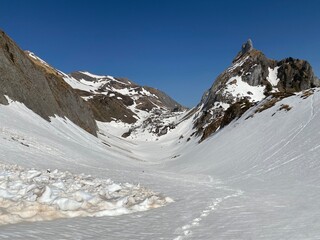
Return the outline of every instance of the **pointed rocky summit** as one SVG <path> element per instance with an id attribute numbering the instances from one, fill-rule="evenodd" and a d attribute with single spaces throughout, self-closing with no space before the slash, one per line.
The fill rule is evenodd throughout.
<path id="1" fill-rule="evenodd" d="M 242 57 L 253 50 L 254 50 L 252 40 L 250 39 L 248 39 L 247 42 L 246 42 L 243 44 L 242 45 L 241 51 L 239 52 L 235 58 L 234 57 L 233 63 L 237 61 Z"/>
<path id="2" fill-rule="evenodd" d="M 252 50 L 253 48 L 253 44 L 251 39 L 248 39 L 247 42 L 242 45 L 242 54 L 244 54 Z"/>

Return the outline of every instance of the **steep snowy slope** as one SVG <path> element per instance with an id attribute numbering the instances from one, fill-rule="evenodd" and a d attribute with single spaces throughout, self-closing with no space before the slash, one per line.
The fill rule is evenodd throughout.
<path id="1" fill-rule="evenodd" d="M 174 169 L 178 172 L 191 173 L 203 173 L 220 179 L 230 187 L 242 190 L 242 195 L 228 202 L 221 204 L 206 224 L 207 230 L 212 232 L 219 239 L 314 239 L 320 238 L 319 223 L 319 207 L 318 200 L 320 196 L 319 186 L 320 176 L 319 149 L 320 129 L 319 120 L 320 94 L 319 89 L 315 89 L 315 94 L 307 97 L 310 93 L 302 93 L 283 100 L 277 103 L 272 107 L 260 113 L 255 113 L 259 105 L 201 144 L 188 149 L 175 161 L 170 162 L 168 169 Z M 202 234 L 201 230 L 194 234 Z"/>

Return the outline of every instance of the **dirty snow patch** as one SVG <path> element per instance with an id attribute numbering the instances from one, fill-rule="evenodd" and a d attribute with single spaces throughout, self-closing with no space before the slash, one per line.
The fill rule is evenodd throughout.
<path id="1" fill-rule="evenodd" d="M 5 224 L 11 224 L 26 221 L 37 221 L 50 220 L 60 218 L 113 216 L 125 214 L 157 208 L 165 205 L 173 201 L 171 198 L 165 197 L 141 186 L 128 183 L 121 184 L 115 183 L 110 179 L 103 179 L 95 178 L 89 175 L 81 174 L 74 174 L 57 170 L 52 171 L 48 170 L 26 169 L 16 165 L 8 165 L 0 164 L 0 225 Z"/>

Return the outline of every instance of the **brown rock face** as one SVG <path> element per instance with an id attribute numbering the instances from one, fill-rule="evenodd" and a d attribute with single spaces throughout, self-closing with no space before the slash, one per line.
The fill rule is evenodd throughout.
<path id="1" fill-rule="evenodd" d="M 132 99 L 126 96 L 121 95 L 122 97 L 122 101 L 121 101 L 114 97 L 110 97 L 102 95 L 97 95 L 92 98 L 92 99 L 88 101 L 94 114 L 96 120 L 104 122 L 109 122 L 116 119 L 121 119 L 124 123 L 128 123 L 131 124 L 135 122 L 136 122 L 136 118 L 134 118 L 135 114 L 129 109 L 127 107 L 126 103 L 131 105 L 133 104 L 133 101 L 131 104 L 129 103 L 133 100 Z"/>
<path id="2" fill-rule="evenodd" d="M 5 95 L 16 101 L 22 102 L 30 109 L 42 117 L 47 120 L 56 115 L 62 117 L 66 117 L 76 124 L 90 133 L 96 136 L 97 127 L 92 112 L 88 106 L 62 78 L 57 72 L 52 69 L 43 66 L 31 60 L 5 33 L 0 30 L 0 104 L 7 104 Z"/>
<path id="3" fill-rule="evenodd" d="M 283 91 L 288 92 L 296 92 L 319 86 L 319 80 L 315 76 L 312 69 L 311 65 L 307 61 L 303 60 L 290 58 L 285 58 L 287 59 L 282 60 L 277 63 L 278 68 L 278 77 L 280 80 L 279 84 L 279 88 Z"/>

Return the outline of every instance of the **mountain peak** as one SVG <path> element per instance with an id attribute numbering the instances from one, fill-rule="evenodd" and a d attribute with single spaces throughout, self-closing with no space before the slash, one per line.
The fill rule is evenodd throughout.
<path id="1" fill-rule="evenodd" d="M 249 38 L 246 42 L 242 44 L 241 50 L 234 59 L 233 62 L 233 63 L 237 61 L 245 55 L 253 50 L 254 50 L 253 44 L 251 39 Z"/>
<path id="2" fill-rule="evenodd" d="M 249 38 L 247 41 L 247 42 L 242 45 L 242 49 L 241 50 L 242 54 L 244 54 L 252 50 L 253 48 L 253 44 L 251 39 Z"/>

